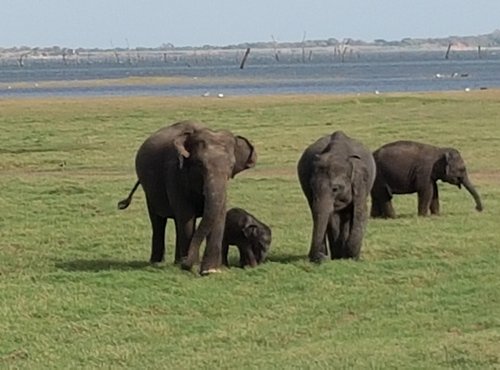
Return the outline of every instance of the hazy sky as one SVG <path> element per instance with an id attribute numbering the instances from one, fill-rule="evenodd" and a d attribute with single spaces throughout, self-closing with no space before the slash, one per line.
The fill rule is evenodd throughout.
<path id="1" fill-rule="evenodd" d="M 278 41 L 301 41 L 305 31 L 307 39 L 352 38 L 370 41 L 375 39 L 398 40 L 406 37 L 421 38 L 457 35 L 475 35 L 489 33 L 500 28 L 500 0 L 266 0 L 48 0 L 0 0 L 0 47 L 24 46 L 101 47 L 127 47 L 127 41 L 131 49 L 138 46 L 157 47 L 164 43 L 171 43 L 177 46 L 225 45 L 258 41 L 271 41 L 271 34 Z"/>

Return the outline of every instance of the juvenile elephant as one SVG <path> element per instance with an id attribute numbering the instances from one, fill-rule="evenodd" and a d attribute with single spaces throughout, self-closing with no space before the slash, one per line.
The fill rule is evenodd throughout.
<path id="1" fill-rule="evenodd" d="M 228 255 L 229 245 L 236 245 L 240 254 L 240 267 L 249 266 L 253 268 L 264 261 L 270 248 L 272 237 L 271 229 L 266 225 L 260 221 L 254 216 L 243 209 L 239 208 L 233 208 L 227 211 L 226 218 L 224 235 L 222 247 L 222 258 L 224 266 L 229 266 L 228 259 Z"/>
<path id="2" fill-rule="evenodd" d="M 298 163 L 298 175 L 302 189 L 306 197 L 311 211 L 313 221 L 312 240 L 308 258 L 313 262 L 320 262 L 327 257 L 326 240 L 329 246 L 331 259 L 348 258 L 358 259 L 367 220 L 367 198 L 373 184 L 375 176 L 375 163 L 371 152 L 364 147 L 360 142 L 349 137 L 341 131 L 337 131 L 330 135 L 324 136 L 311 145 L 305 150 Z"/>
<path id="3" fill-rule="evenodd" d="M 373 153 L 377 167 L 377 173 L 375 182 L 371 192 L 372 203 L 371 212 L 371 217 L 395 218 L 395 213 L 391 200 L 394 194 L 403 194 L 418 193 L 418 215 L 426 216 L 430 210 L 430 214 L 439 214 L 439 200 L 437 182 L 439 180 L 458 186 L 464 185 L 473 197 L 476 203 L 476 210 L 482 211 L 481 199 L 468 177 L 465 164 L 459 152 L 453 148 L 442 148 L 422 143 L 411 141 L 397 141 L 384 145 Z"/>
<path id="4" fill-rule="evenodd" d="M 135 163 L 138 180 L 128 197 L 117 204 L 120 209 L 127 208 L 139 183 L 143 186 L 152 230 L 152 243 L 151 262 L 160 262 L 164 259 L 165 249 L 165 230 L 168 217 L 175 220 L 176 236 L 175 263 L 180 263 L 184 269 L 190 269 L 199 259 L 199 248 L 204 239 L 207 239 L 206 248 L 201 262 L 200 273 L 205 274 L 216 271 L 221 265 L 221 246 L 224 229 L 226 210 L 226 191 L 228 180 L 244 170 L 256 165 L 256 153 L 253 146 L 246 138 L 234 135 L 228 131 L 214 131 L 204 127 L 200 122 L 184 121 L 160 129 L 147 138 L 137 152 Z M 195 224 L 197 216 L 203 218 L 196 229 Z"/>

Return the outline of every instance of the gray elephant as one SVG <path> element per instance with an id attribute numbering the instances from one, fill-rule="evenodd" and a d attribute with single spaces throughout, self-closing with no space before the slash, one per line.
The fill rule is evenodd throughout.
<path id="1" fill-rule="evenodd" d="M 367 222 L 367 199 L 374 181 L 376 170 L 372 153 L 356 140 L 349 137 L 340 130 L 319 139 L 305 150 L 298 163 L 298 175 L 302 189 L 307 199 L 313 220 L 312 240 L 308 258 L 313 262 L 320 262 L 326 258 L 327 250 L 326 245 L 328 240 L 331 259 L 348 258 L 358 259 Z"/>
<path id="2" fill-rule="evenodd" d="M 222 247 L 222 258 L 224 266 L 229 266 L 228 257 L 229 245 L 236 245 L 240 254 L 240 267 L 250 266 L 255 267 L 264 261 L 270 248 L 272 237 L 271 229 L 265 224 L 260 221 L 253 215 L 241 208 L 232 208 L 227 211 L 226 218 L 224 235 Z"/>
<path id="3" fill-rule="evenodd" d="M 465 164 L 459 152 L 453 148 L 443 148 L 412 141 L 396 141 L 382 146 L 373 153 L 377 167 L 377 173 L 375 182 L 371 192 L 372 203 L 371 212 L 371 217 L 395 218 L 395 213 L 391 200 L 394 194 L 403 194 L 418 193 L 418 215 L 425 216 L 429 214 L 439 214 L 439 200 L 437 180 L 441 180 L 459 187 L 463 184 L 473 197 L 476 203 L 476 209 L 481 212 L 483 208 L 480 197 L 468 177 Z"/>
<path id="4" fill-rule="evenodd" d="M 221 250 L 226 214 L 226 191 L 228 180 L 244 170 L 256 165 L 256 153 L 253 146 L 246 138 L 234 135 L 228 131 L 214 131 L 204 127 L 200 122 L 184 121 L 160 129 L 147 138 L 137 152 L 135 163 L 138 180 L 128 197 L 118 203 L 119 210 L 127 208 L 140 182 L 145 193 L 147 206 L 152 228 L 152 249 L 150 262 L 163 262 L 165 251 L 165 230 L 168 217 L 174 219 L 176 231 L 175 263 L 180 263 L 184 269 L 190 269 L 199 259 L 199 248 L 204 239 L 207 239 L 205 251 L 201 262 L 200 271 L 202 275 L 217 271 L 221 264 Z M 197 216 L 203 218 L 196 229 L 195 224 Z"/>

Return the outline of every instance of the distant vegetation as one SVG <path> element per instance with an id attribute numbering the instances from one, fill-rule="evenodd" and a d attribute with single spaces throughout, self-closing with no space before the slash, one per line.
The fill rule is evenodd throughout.
<path id="1" fill-rule="evenodd" d="M 352 46 L 381 46 L 404 47 L 441 47 L 453 44 L 474 48 L 478 46 L 487 47 L 500 47 L 500 30 L 496 30 L 491 33 L 482 35 L 472 36 L 452 36 L 441 38 L 404 38 L 398 41 L 396 40 L 389 41 L 382 39 L 377 39 L 373 41 L 366 41 L 349 38 L 341 40 L 335 38 L 331 38 L 324 40 L 309 40 L 305 39 L 301 41 L 291 42 L 279 42 L 275 40 L 256 42 L 247 42 L 225 46 L 215 45 L 191 46 L 176 46 L 171 43 L 165 43 L 155 48 L 139 47 L 133 48 L 134 51 L 159 51 L 182 50 L 227 50 L 253 48 L 258 49 L 288 48 L 315 47 L 334 47 L 344 44 L 348 44 Z M 58 46 L 44 47 L 38 47 L 21 46 L 17 47 L 5 48 L 0 47 L 0 53 L 15 52 L 30 52 L 36 55 L 37 53 L 48 56 L 53 55 L 60 55 L 66 51 L 68 54 L 75 53 L 106 51 L 114 51 L 123 52 L 131 50 L 129 47 L 113 47 L 108 49 L 94 48 L 70 48 Z"/>
<path id="2" fill-rule="evenodd" d="M 500 29 L 488 34 L 475 36 L 451 36 L 443 38 L 407 38 L 397 41 L 387 41 L 383 39 L 378 39 L 370 42 L 348 38 L 341 40 L 334 38 L 323 40 L 307 40 L 305 33 L 302 39 L 294 42 L 279 42 L 271 36 L 271 40 L 267 41 L 220 46 L 209 45 L 197 46 L 177 46 L 167 42 L 155 48 L 138 47 L 134 48 L 127 47 L 95 48 L 70 48 L 61 46 L 41 47 L 22 46 L 7 48 L 0 47 L 0 65 L 16 64 L 20 67 L 24 67 L 27 61 L 34 62 L 58 61 L 64 64 L 99 63 L 137 64 L 143 62 L 190 65 L 197 64 L 210 64 L 233 63 L 241 58 L 244 51 L 250 48 L 252 52 L 252 60 L 257 61 L 294 62 L 311 62 L 314 56 L 315 61 L 343 61 L 359 59 L 361 53 L 365 55 L 390 52 L 437 51 L 442 52 L 448 48 L 454 51 L 477 51 L 480 57 L 487 55 L 485 50 L 500 48 Z"/>

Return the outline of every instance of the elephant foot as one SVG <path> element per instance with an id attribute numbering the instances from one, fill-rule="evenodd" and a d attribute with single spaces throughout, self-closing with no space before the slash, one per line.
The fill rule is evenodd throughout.
<path id="1" fill-rule="evenodd" d="M 209 268 L 211 269 L 202 270 L 200 271 L 200 275 L 203 276 L 207 276 L 213 274 L 221 273 L 222 271 L 221 269 L 215 268 Z"/>
<path id="2" fill-rule="evenodd" d="M 152 265 L 157 265 L 163 262 L 163 257 L 151 257 L 149 263 Z"/>
<path id="3" fill-rule="evenodd" d="M 160 268 L 164 266 L 165 266 L 165 265 L 163 261 L 158 262 L 154 262 L 150 261 L 150 266 L 156 268 Z"/>
<path id="4" fill-rule="evenodd" d="M 182 260 L 180 263 L 181 270 L 182 269 L 187 271 L 191 271 L 193 264 L 192 264 L 185 260 Z"/>
<path id="5" fill-rule="evenodd" d="M 325 259 L 326 261 L 327 257 L 325 254 L 321 253 L 316 253 L 318 254 L 309 255 L 309 258 L 310 262 L 318 264 L 321 264 Z"/>

